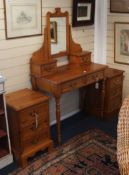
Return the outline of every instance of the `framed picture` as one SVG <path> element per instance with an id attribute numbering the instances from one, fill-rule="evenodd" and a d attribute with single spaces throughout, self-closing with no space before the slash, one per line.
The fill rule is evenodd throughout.
<path id="1" fill-rule="evenodd" d="M 72 21 L 72 26 L 74 27 L 83 26 L 90 25 L 94 24 L 94 20 L 95 8 L 95 0 L 73 0 L 73 6 Z"/>
<path id="2" fill-rule="evenodd" d="M 110 0 L 110 12 L 117 13 L 129 13 L 129 0 Z"/>
<path id="3" fill-rule="evenodd" d="M 41 35 L 42 33 L 42 21 L 41 23 L 42 17 L 42 1 L 40 0 L 17 0 L 19 1 L 13 0 L 6 0 L 4 1 L 5 11 L 5 20 L 6 34 L 6 38 L 9 39 L 23 37 L 31 36 L 36 35 Z"/>
<path id="4" fill-rule="evenodd" d="M 114 51 L 114 62 L 124 64 L 129 64 L 129 23 L 119 22 L 115 22 L 115 28 L 114 32 L 115 30 L 114 34 L 115 38 Z"/>
<path id="5" fill-rule="evenodd" d="M 57 22 L 55 21 L 51 21 L 50 24 L 50 33 L 51 39 L 51 43 L 57 43 Z"/>

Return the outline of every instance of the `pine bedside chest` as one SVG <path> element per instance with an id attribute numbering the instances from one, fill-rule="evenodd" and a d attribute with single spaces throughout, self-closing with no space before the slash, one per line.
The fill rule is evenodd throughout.
<path id="1" fill-rule="evenodd" d="M 27 166 L 27 160 L 29 157 L 34 155 L 37 151 L 42 150 L 48 148 L 48 151 L 51 151 L 53 143 L 50 137 L 49 115 L 49 98 L 38 92 L 34 91 L 30 89 L 23 89 L 6 95 L 7 107 L 8 112 L 9 128 L 10 132 L 12 149 L 14 156 L 15 160 L 23 167 Z"/>

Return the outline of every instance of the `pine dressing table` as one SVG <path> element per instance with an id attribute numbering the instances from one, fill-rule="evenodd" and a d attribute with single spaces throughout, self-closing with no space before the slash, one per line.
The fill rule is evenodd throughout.
<path id="1" fill-rule="evenodd" d="M 57 131 L 58 143 L 61 144 L 61 137 L 60 114 L 61 113 L 60 106 L 60 99 L 62 94 L 66 93 L 75 89 L 82 89 L 89 84 L 101 81 L 102 83 L 101 108 L 100 106 L 101 114 L 103 114 L 104 97 L 105 85 L 105 71 L 107 67 L 106 65 L 96 64 L 91 61 L 91 52 L 87 51 L 83 51 L 80 45 L 76 43 L 72 40 L 71 29 L 69 22 L 69 16 L 68 12 L 61 12 L 61 8 L 56 8 L 54 13 L 48 12 L 46 18 L 47 24 L 44 30 L 44 42 L 42 46 L 38 51 L 34 52 L 30 61 L 31 78 L 32 86 L 34 90 L 40 90 L 45 91 L 50 93 L 54 96 L 56 104 L 56 113 L 57 127 Z M 66 45 L 62 45 L 60 38 L 57 38 L 58 42 L 53 44 L 50 35 L 51 21 L 56 21 L 57 29 L 57 33 L 64 29 L 66 34 L 64 38 L 66 39 L 65 44 Z M 58 61 L 63 57 L 67 57 L 68 64 L 60 66 L 58 66 Z M 65 24 L 60 23 L 65 20 Z M 60 44 L 61 48 L 58 48 Z M 63 38 L 63 36 L 60 37 Z M 63 33 L 64 35 L 64 30 Z"/>

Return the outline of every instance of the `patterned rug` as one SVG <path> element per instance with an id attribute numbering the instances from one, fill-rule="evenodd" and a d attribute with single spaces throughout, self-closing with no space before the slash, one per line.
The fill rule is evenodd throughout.
<path id="1" fill-rule="evenodd" d="M 119 172 L 117 163 L 116 158 L 116 140 L 115 140 L 100 130 L 96 129 L 92 129 L 94 130 L 90 130 L 71 139 L 66 143 L 61 146 L 56 148 L 53 152 L 49 154 L 45 153 L 45 155 L 42 155 L 36 160 L 27 167 L 24 169 L 19 168 L 14 172 L 10 174 L 13 175 L 120 175 Z"/>

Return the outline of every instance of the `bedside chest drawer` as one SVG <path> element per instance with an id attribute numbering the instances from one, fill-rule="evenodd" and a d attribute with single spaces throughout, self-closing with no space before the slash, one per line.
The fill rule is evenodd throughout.
<path id="1" fill-rule="evenodd" d="M 49 123 L 47 122 L 48 123 L 44 122 L 39 122 L 37 125 L 37 127 L 35 123 L 33 123 L 30 125 L 24 128 L 20 128 L 20 134 L 23 140 L 30 137 L 35 137 L 36 132 L 37 133 L 41 133 L 42 131 L 42 134 L 45 130 L 45 133 L 47 129 L 48 131 Z"/>
<path id="2" fill-rule="evenodd" d="M 37 134 L 33 137 L 27 137 L 23 139 L 21 143 L 22 143 L 22 146 L 23 150 L 22 148 L 23 151 L 28 150 L 28 149 L 37 145 L 44 141 L 45 143 L 45 140 L 49 138 L 49 135 L 47 130 L 43 132 L 41 132 Z"/>
<path id="3" fill-rule="evenodd" d="M 22 128 L 23 128 L 33 123 L 36 123 L 36 121 L 40 122 L 44 122 L 48 121 L 48 104 L 46 103 L 42 103 L 44 104 L 39 104 L 25 109 L 25 110 L 20 111 L 19 118 L 20 116 L 19 120 L 20 118 L 20 124 Z"/>

